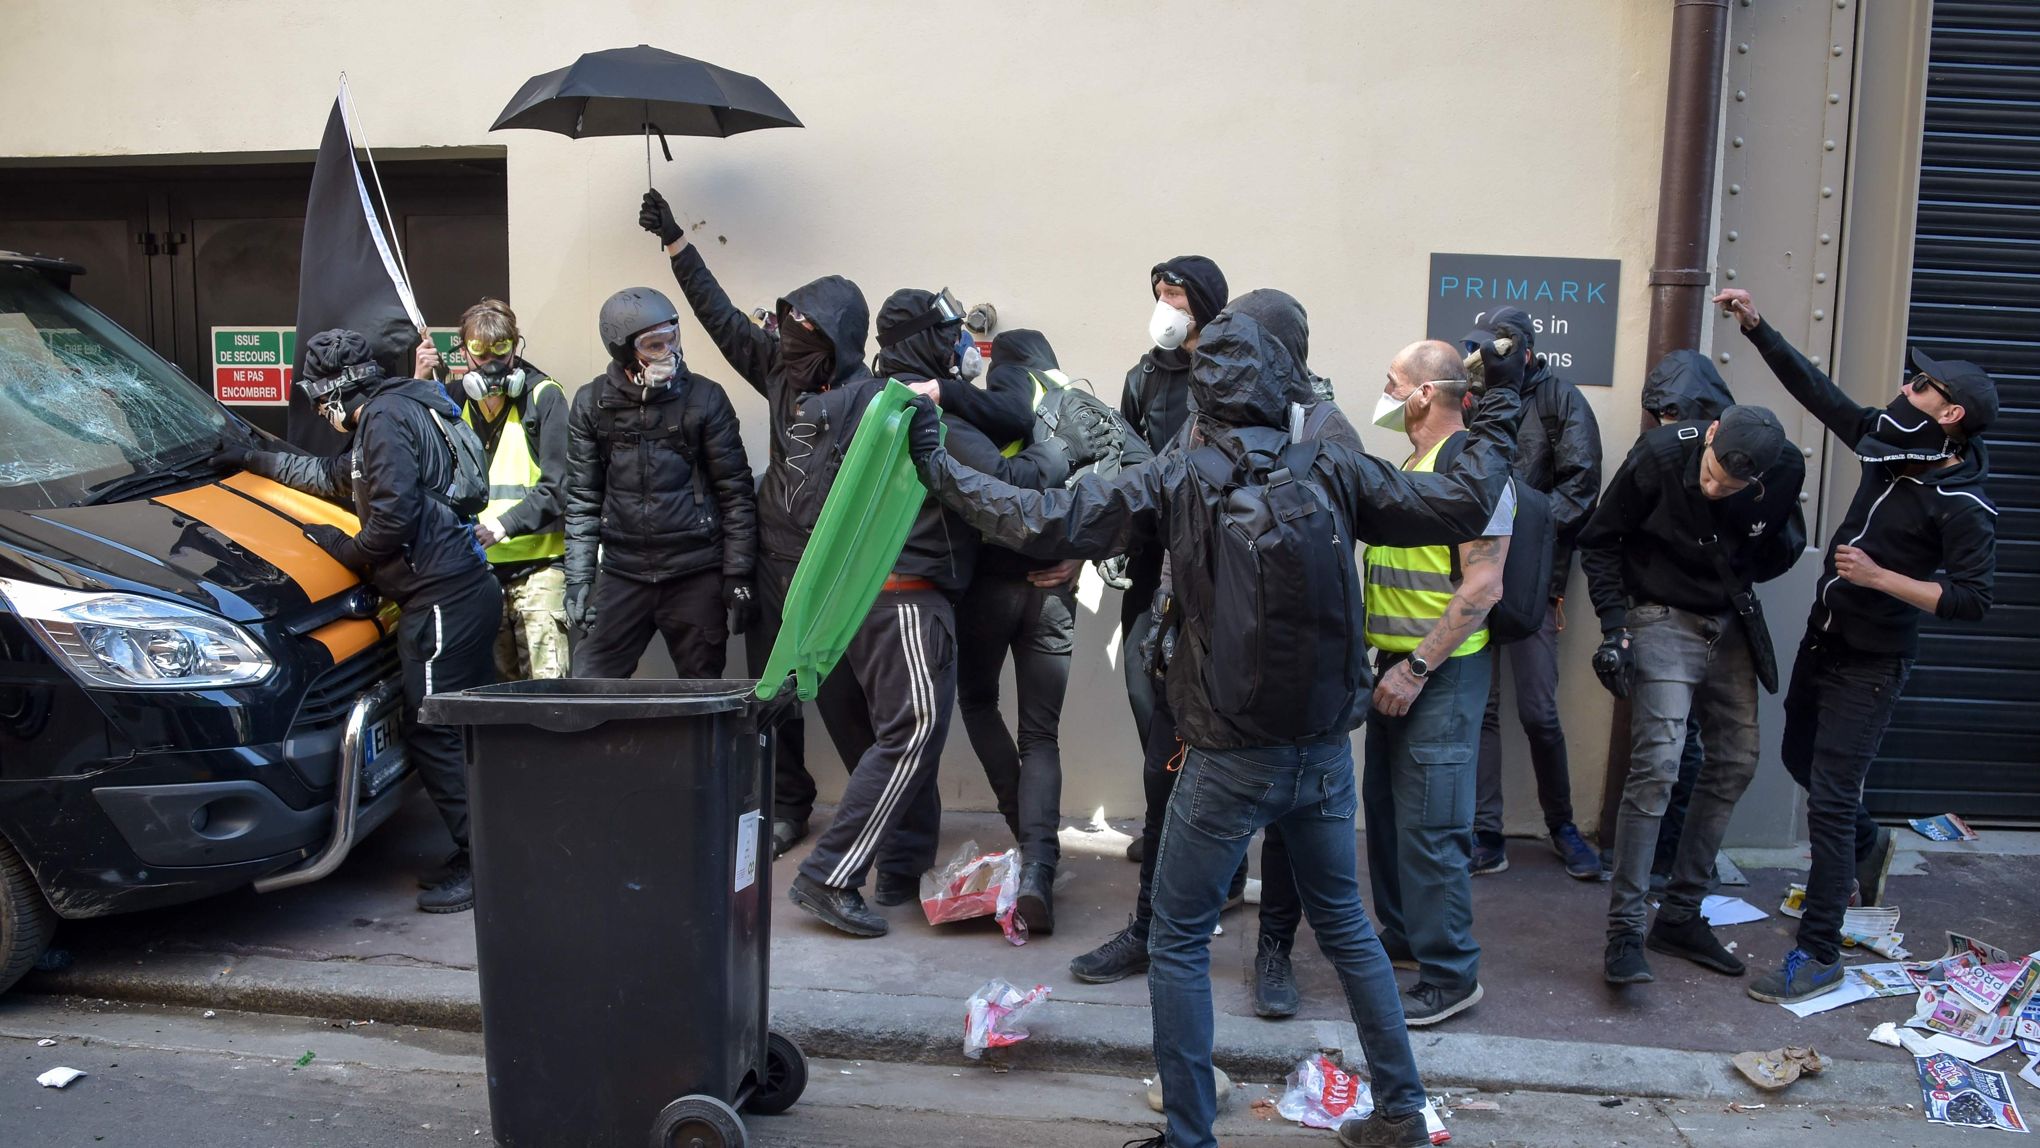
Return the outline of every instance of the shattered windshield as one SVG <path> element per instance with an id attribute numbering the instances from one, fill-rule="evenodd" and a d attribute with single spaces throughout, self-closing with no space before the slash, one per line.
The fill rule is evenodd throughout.
<path id="1" fill-rule="evenodd" d="M 12 509 L 42 509 L 72 505 L 98 488 L 134 475 L 190 465 L 210 455 L 225 439 L 243 436 L 223 408 L 112 321 L 26 268 L 0 266 L 0 505 Z"/>

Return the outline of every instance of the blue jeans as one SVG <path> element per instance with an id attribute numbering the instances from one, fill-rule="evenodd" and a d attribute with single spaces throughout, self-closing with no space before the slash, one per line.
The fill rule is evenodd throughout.
<path id="1" fill-rule="evenodd" d="M 1368 858 L 1376 914 L 1385 943 L 1416 958 L 1422 981 L 1453 991 L 1468 989 L 1478 980 L 1480 948 L 1472 937 L 1470 860 L 1477 789 L 1477 746 L 1493 661 L 1490 649 L 1448 659 L 1434 670 L 1406 715 L 1394 718 L 1372 710 L 1367 721 L 1363 790 Z"/>
<path id="2" fill-rule="evenodd" d="M 1164 1097 L 1170 1148 L 1216 1148 L 1212 1127 L 1216 1112 L 1212 1059 L 1213 1023 L 1208 947 L 1229 886 L 1257 829 L 1278 824 L 1293 865 L 1297 890 L 1321 950 L 1337 970 L 1367 1058 L 1376 1104 L 1390 1116 L 1406 1116 L 1423 1108 L 1425 1093 L 1418 1076 L 1390 963 L 1364 911 L 1357 879 L 1356 794 L 1350 743 L 1343 737 L 1334 742 L 1233 751 L 1190 750 L 1168 804 L 1156 865 L 1149 949 L 1155 1056 Z"/>

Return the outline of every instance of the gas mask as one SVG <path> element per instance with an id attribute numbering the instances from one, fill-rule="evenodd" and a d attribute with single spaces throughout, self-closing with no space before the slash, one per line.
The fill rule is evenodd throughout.
<path id="1" fill-rule="evenodd" d="M 339 433 L 346 434 L 351 428 L 361 407 L 365 405 L 363 393 L 371 383 L 383 377 L 383 370 L 373 362 L 353 364 L 332 377 L 305 380 L 297 384 L 320 415 Z"/>
<path id="2" fill-rule="evenodd" d="M 497 358 L 470 368 L 462 377 L 462 389 L 468 397 L 478 402 L 492 396 L 506 395 L 513 399 L 519 397 L 526 383 L 525 370 L 509 358 Z"/>
<path id="3" fill-rule="evenodd" d="M 983 372 L 984 366 L 983 356 L 967 329 L 959 332 L 956 374 L 961 380 L 968 381 L 978 378 Z"/>
<path id="4" fill-rule="evenodd" d="M 680 360 L 677 353 L 668 353 L 665 357 L 641 364 L 639 370 L 632 378 L 639 391 L 639 401 L 647 403 L 670 388 L 678 372 Z"/>
<path id="5" fill-rule="evenodd" d="M 1168 303 L 1158 299 L 1149 323 L 1149 334 L 1154 345 L 1163 350 L 1174 350 L 1182 346 L 1191 333 L 1193 326 L 1191 317 Z"/>

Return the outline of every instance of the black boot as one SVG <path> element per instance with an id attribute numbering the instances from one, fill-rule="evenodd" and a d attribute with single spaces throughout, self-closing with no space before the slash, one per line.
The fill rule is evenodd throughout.
<path id="1" fill-rule="evenodd" d="M 772 825 L 772 838 L 773 858 L 776 860 L 809 835 L 809 829 L 807 820 L 775 819 Z"/>
<path id="2" fill-rule="evenodd" d="M 1052 891 L 1056 870 L 1050 863 L 1028 862 L 1023 865 L 1017 897 L 1016 910 L 1031 934 L 1050 935 L 1054 932 Z"/>
<path id="3" fill-rule="evenodd" d="M 1256 1015 L 1270 1019 L 1281 1019 L 1294 1016 L 1299 1009 L 1300 999 L 1293 972 L 1290 945 L 1264 936 L 1259 943 L 1255 963 L 1254 1008 Z"/>
<path id="4" fill-rule="evenodd" d="M 882 907 L 891 907 L 909 903 L 918 899 L 918 880 L 913 877 L 884 873 L 879 873 L 875 880 L 873 902 Z"/>
<path id="5" fill-rule="evenodd" d="M 857 889 L 826 886 L 801 873 L 794 880 L 788 890 L 789 900 L 829 925 L 849 935 L 860 937 L 876 937 L 885 935 L 889 928 L 887 921 L 870 909 Z"/>
<path id="6" fill-rule="evenodd" d="M 417 902 L 419 909 L 425 912 L 443 914 L 470 911 L 474 906 L 474 882 L 469 856 L 465 850 L 448 860 L 443 880 L 425 889 L 418 895 Z"/>
<path id="7" fill-rule="evenodd" d="M 1095 949 L 1072 960 L 1069 968 L 1074 978 L 1084 983 L 1099 984 L 1112 983 L 1137 974 L 1145 974 L 1149 968 L 1148 947 L 1148 930 L 1145 923 L 1130 921 L 1127 927 Z"/>

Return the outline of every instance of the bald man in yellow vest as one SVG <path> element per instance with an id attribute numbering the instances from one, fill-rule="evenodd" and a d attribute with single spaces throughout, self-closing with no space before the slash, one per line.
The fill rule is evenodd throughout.
<path id="1" fill-rule="evenodd" d="M 1418 968 L 1420 977 L 1403 1002 L 1408 1025 L 1436 1024 L 1480 1001 L 1479 948 L 1472 938 L 1470 872 L 1478 742 L 1492 668 L 1485 617 L 1503 593 L 1503 571 L 1516 502 L 1511 485 L 1481 536 L 1455 546 L 1369 547 L 1364 555 L 1365 640 L 1376 652 L 1377 681 L 1367 722 L 1362 790 L 1369 869 L 1381 939 L 1393 962 Z M 1446 342 L 1426 341 L 1406 347 L 1391 364 L 1374 423 L 1407 434 L 1413 449 L 1402 470 L 1433 473 L 1467 445 L 1463 408 L 1469 387 L 1461 353 Z"/>

